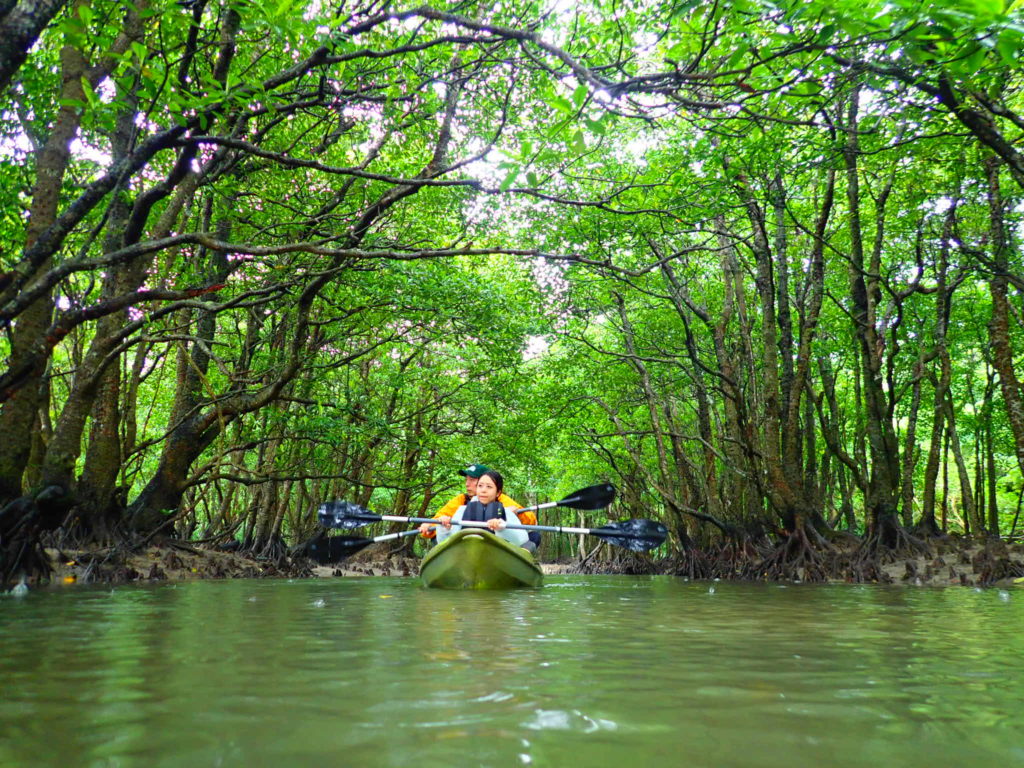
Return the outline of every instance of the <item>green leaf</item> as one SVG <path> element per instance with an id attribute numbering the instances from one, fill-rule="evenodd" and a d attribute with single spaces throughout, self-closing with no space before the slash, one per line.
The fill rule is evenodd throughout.
<path id="1" fill-rule="evenodd" d="M 290 11 L 294 4 L 294 0 L 279 0 L 279 1 L 275 10 L 273 16 L 278 17 L 282 16 Z"/>
<path id="2" fill-rule="evenodd" d="M 571 118 L 569 119 L 561 120 L 552 127 L 548 133 L 548 137 L 552 139 L 557 139 L 565 128 L 574 123 L 574 122 Z"/>
<path id="3" fill-rule="evenodd" d="M 498 164 L 511 169 L 499 186 L 501 192 L 507 191 L 515 182 L 519 174 L 521 167 L 519 164 L 511 163 Z"/>
<path id="4" fill-rule="evenodd" d="M 670 17 L 671 18 L 677 18 L 685 15 L 702 4 L 704 0 L 688 0 L 680 4 L 676 7 Z"/>
<path id="5" fill-rule="evenodd" d="M 100 102 L 90 82 L 86 76 L 81 76 L 81 82 L 82 88 L 87 101 L 90 108 L 95 110 L 100 106 Z"/>
<path id="6" fill-rule="evenodd" d="M 582 153 L 587 151 L 587 146 L 583 134 L 581 130 L 577 130 L 573 136 L 572 141 L 572 148 L 575 152 Z"/>
<path id="7" fill-rule="evenodd" d="M 1002 60 L 1002 62 L 1008 66 L 1013 66 L 1016 62 L 1017 53 L 1020 49 L 1020 39 L 1011 33 L 1004 31 L 1000 36 L 996 45 L 996 49 Z"/>
<path id="8" fill-rule="evenodd" d="M 584 118 L 584 122 L 590 131 L 601 136 L 605 135 L 606 129 L 604 125 L 601 121 L 588 118 Z"/>
<path id="9" fill-rule="evenodd" d="M 574 110 L 573 104 L 567 99 L 556 95 L 551 97 L 547 101 L 548 105 L 561 112 L 568 114 L 572 114 Z"/>
<path id="10" fill-rule="evenodd" d="M 791 92 L 796 95 L 805 96 L 812 96 L 821 93 L 822 89 L 821 82 L 807 80 L 799 83 L 792 88 Z"/>
<path id="11" fill-rule="evenodd" d="M 683 42 L 677 42 L 668 49 L 665 54 L 667 58 L 668 58 L 678 61 L 686 58 L 690 49 L 687 44 Z"/>
<path id="12" fill-rule="evenodd" d="M 585 84 L 579 84 L 573 93 L 572 99 L 577 107 L 582 107 L 586 100 L 589 94 L 589 91 Z"/>
<path id="13" fill-rule="evenodd" d="M 749 50 L 749 45 L 739 45 L 726 62 L 726 69 L 735 69 Z"/>
<path id="14" fill-rule="evenodd" d="M 962 62 L 967 72 L 972 73 L 978 71 L 984 64 L 989 51 L 981 45 L 976 45 L 975 50 Z"/>

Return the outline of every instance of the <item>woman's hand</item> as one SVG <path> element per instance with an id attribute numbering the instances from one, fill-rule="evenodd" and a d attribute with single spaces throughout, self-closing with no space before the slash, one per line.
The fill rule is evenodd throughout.
<path id="1" fill-rule="evenodd" d="M 418 530 L 421 534 L 425 534 L 435 529 L 437 524 L 441 524 L 446 528 L 451 528 L 451 516 L 442 516 L 437 519 L 438 523 L 424 523 L 420 525 Z"/>
<path id="2" fill-rule="evenodd" d="M 502 530 L 506 527 L 506 521 L 501 519 L 493 518 L 486 521 L 486 525 L 490 531 L 495 532 Z"/>

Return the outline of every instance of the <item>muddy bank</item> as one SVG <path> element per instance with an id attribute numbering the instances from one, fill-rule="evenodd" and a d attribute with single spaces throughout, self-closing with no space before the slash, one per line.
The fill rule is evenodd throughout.
<path id="1" fill-rule="evenodd" d="M 696 549 L 653 563 L 626 551 L 605 552 L 606 559 L 602 560 L 600 554 L 575 564 L 571 572 L 584 573 L 655 574 L 672 575 L 698 580 L 779 581 L 828 583 L 871 583 L 925 586 L 1024 587 L 1024 543 L 1007 543 L 998 539 L 974 540 L 956 537 L 915 540 L 913 546 L 900 551 L 880 549 L 868 550 L 861 541 L 850 537 L 849 541 L 839 543 L 827 551 L 802 548 L 787 551 L 785 543 L 771 548 L 749 547 L 745 550 L 724 547 L 713 552 Z"/>
<path id="2" fill-rule="evenodd" d="M 310 564 L 304 560 L 292 560 L 286 557 L 271 559 L 177 543 L 132 550 L 124 547 L 107 547 L 84 550 L 72 549 L 45 549 L 52 571 L 48 580 L 53 584 L 87 584 L 91 583 L 118 584 L 133 582 L 179 581 L 198 579 L 307 577 L 312 575 Z"/>
<path id="3" fill-rule="evenodd" d="M 180 542 L 172 542 L 137 550 L 121 547 L 102 547 L 85 550 L 49 548 L 45 550 L 51 570 L 49 584 L 119 584 L 135 582 L 184 581 L 198 579 L 252 578 L 325 578 L 375 576 L 396 577 L 418 577 L 420 559 L 397 554 L 385 555 L 361 554 L 336 564 L 320 565 L 304 557 L 280 556 L 272 559 Z M 552 563 L 541 565 L 546 573 L 572 572 L 573 565 Z"/>
<path id="4" fill-rule="evenodd" d="M 581 562 L 541 563 L 545 574 L 581 573 L 600 574 L 672 575 L 695 579 L 794 581 L 824 581 L 830 583 L 875 583 L 920 586 L 1024 586 L 1024 543 L 951 539 L 931 542 L 920 550 L 901 553 L 879 553 L 866 564 L 856 557 L 856 550 L 838 550 L 816 560 L 817 571 L 829 574 L 826 578 L 810 578 L 797 565 L 787 573 L 770 577 L 765 575 L 766 564 L 772 563 L 770 554 L 760 556 L 749 553 L 742 559 L 720 552 L 715 556 L 697 551 L 656 561 L 624 551 L 603 547 Z M 419 559 L 398 554 L 376 556 L 366 553 L 337 564 L 319 565 L 305 558 L 284 556 L 266 558 L 175 542 L 138 550 L 114 547 L 85 550 L 46 549 L 52 570 L 50 584 L 68 584 L 148 582 L 235 578 L 326 578 L 376 576 L 413 578 L 419 575 Z"/>

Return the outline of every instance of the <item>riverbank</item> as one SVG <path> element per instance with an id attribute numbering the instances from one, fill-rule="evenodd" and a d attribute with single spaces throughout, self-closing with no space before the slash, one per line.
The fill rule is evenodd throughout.
<path id="1" fill-rule="evenodd" d="M 50 584 L 84 584 L 93 583 L 116 584 L 135 582 L 182 581 L 198 579 L 311 577 L 313 568 L 305 561 L 293 561 L 287 558 L 270 559 L 176 542 L 134 550 L 123 547 L 104 547 L 85 550 L 49 548 L 45 550 L 51 567 Z"/>
<path id="2" fill-rule="evenodd" d="M 247 554 L 206 548 L 182 542 L 174 542 L 133 551 L 123 547 L 110 547 L 85 550 L 49 548 L 45 550 L 51 568 L 50 583 L 56 585 L 100 583 L 107 584 L 237 578 L 328 578 L 378 576 L 391 577 L 417 577 L 419 572 L 419 558 L 395 555 L 382 557 L 364 553 L 337 564 L 318 565 L 304 558 L 263 558 Z M 566 563 L 542 564 L 542 569 L 549 574 L 572 572 L 574 565 Z"/>
<path id="3" fill-rule="evenodd" d="M 345 578 L 370 576 L 416 577 L 420 568 L 418 558 L 398 556 L 374 557 L 366 553 L 338 564 L 318 565 L 303 558 L 264 558 L 173 541 L 139 550 L 115 547 L 80 550 L 46 549 L 52 570 L 50 584 L 151 582 L 235 578 Z M 836 553 L 828 567 L 835 576 L 826 580 L 832 583 L 877 583 L 916 586 L 983 586 L 1024 587 L 1024 544 L 992 540 L 980 542 L 953 538 L 934 542 L 912 554 L 897 555 L 890 552 L 879 556 L 872 566 L 874 578 L 856 578 L 851 567 L 850 553 Z M 651 561 L 633 555 L 623 558 L 616 549 L 608 559 L 592 558 L 585 562 L 542 563 L 545 574 L 576 573 L 621 573 L 673 575 L 697 579 L 750 580 L 758 565 L 756 559 L 747 564 L 744 571 L 727 569 L 706 557 L 698 564 L 695 556 Z"/>
<path id="4" fill-rule="evenodd" d="M 782 544 L 775 549 L 739 560 L 731 553 L 719 553 L 717 557 L 701 551 L 663 560 L 656 565 L 657 572 L 701 579 L 785 581 L 812 581 L 832 583 L 874 583 L 937 587 L 953 586 L 988 587 L 1024 587 L 1024 543 L 1008 543 L 995 539 L 972 540 L 959 537 L 938 537 L 927 539 L 908 539 L 906 548 L 899 552 L 879 548 L 867 552 L 859 539 L 851 537 L 829 551 L 797 549 L 795 555 Z"/>

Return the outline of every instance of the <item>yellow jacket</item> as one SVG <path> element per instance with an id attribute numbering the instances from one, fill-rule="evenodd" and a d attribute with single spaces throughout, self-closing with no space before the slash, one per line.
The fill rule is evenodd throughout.
<path id="1" fill-rule="evenodd" d="M 443 516 L 453 516 L 460 506 L 467 503 L 466 494 L 460 493 L 445 504 L 432 518 L 437 519 Z M 517 512 L 520 522 L 527 525 L 537 525 L 537 517 L 533 511 L 525 511 L 520 514 Z M 504 507 L 521 507 L 521 505 L 510 497 L 503 493 L 498 496 L 498 500 Z M 427 538 L 432 538 L 436 535 L 433 527 L 428 532 L 422 535 Z"/>

